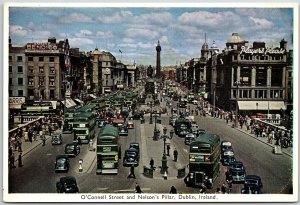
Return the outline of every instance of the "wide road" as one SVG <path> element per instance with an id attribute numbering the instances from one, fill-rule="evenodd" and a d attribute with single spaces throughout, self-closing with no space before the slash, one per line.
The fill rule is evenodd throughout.
<path id="1" fill-rule="evenodd" d="M 145 193 L 168 193 L 171 185 L 175 186 L 180 193 L 197 193 L 200 191 L 195 188 L 187 188 L 182 179 L 178 179 L 170 176 L 169 180 L 165 180 L 161 177 L 156 177 L 152 179 L 143 176 L 143 166 L 149 166 L 149 161 L 150 157 L 155 157 L 155 166 L 159 167 L 163 148 L 163 144 L 162 139 L 153 143 L 152 137 L 154 125 L 149 125 L 149 116 L 146 116 L 146 123 L 141 125 L 140 121 L 135 121 L 135 128 L 129 131 L 129 136 L 121 136 L 120 141 L 122 145 L 122 157 L 130 142 L 139 142 L 141 149 L 141 158 L 139 167 L 135 168 L 136 179 L 127 179 L 129 172 L 129 168 L 122 166 L 122 160 L 120 160 L 120 167 L 118 175 L 96 175 L 96 167 L 95 152 L 89 151 L 87 145 L 82 145 L 80 155 L 71 159 L 71 168 L 69 173 L 54 173 L 54 166 L 55 156 L 64 152 L 64 145 L 52 146 L 48 140 L 45 147 L 40 146 L 29 153 L 23 158 L 24 167 L 10 170 L 9 181 L 9 191 L 12 193 L 56 193 L 55 183 L 62 176 L 71 175 L 75 176 L 81 193 L 133 193 L 135 181 L 139 183 Z M 203 117 L 195 116 L 195 119 L 199 126 L 208 132 L 218 134 L 222 140 L 228 140 L 232 142 L 235 155 L 237 160 L 244 163 L 248 175 L 252 174 L 259 175 L 262 179 L 264 185 L 263 189 L 263 193 L 288 193 L 292 185 L 292 159 L 286 155 L 273 155 L 271 147 L 225 124 L 224 120 L 208 117 Z M 172 161 L 172 157 L 168 157 L 168 166 L 181 166 L 188 165 L 188 146 L 184 144 L 184 139 L 175 135 L 171 141 L 171 150 L 176 147 L 179 153 L 179 159 L 177 163 Z M 207 192 L 213 193 L 225 180 L 225 175 L 226 167 L 221 165 L 221 172 L 212 189 Z M 80 174 L 78 171 L 78 160 L 81 158 L 90 162 L 89 169 Z M 161 129 L 165 125 L 169 130 L 173 128 L 168 124 L 168 116 L 163 114 L 162 119 L 162 125 L 157 126 Z M 234 184 L 232 193 L 240 193 L 241 184 Z M 64 144 L 73 140 L 73 135 L 64 135 Z M 158 174 L 156 170 L 156 176 L 163 176 Z"/>

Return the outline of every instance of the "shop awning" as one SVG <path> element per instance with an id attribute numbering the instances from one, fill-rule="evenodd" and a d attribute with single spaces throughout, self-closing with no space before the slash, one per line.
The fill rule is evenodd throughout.
<path id="1" fill-rule="evenodd" d="M 286 107 L 283 101 L 238 101 L 239 110 L 278 110 L 283 109 L 281 110 L 286 110 Z"/>
<path id="2" fill-rule="evenodd" d="M 83 101 L 79 99 L 75 99 L 75 101 L 83 105 L 85 103 Z"/>
<path id="3" fill-rule="evenodd" d="M 66 99 L 61 102 L 67 107 L 65 108 L 68 108 L 76 106 L 76 104 L 72 99 Z"/>

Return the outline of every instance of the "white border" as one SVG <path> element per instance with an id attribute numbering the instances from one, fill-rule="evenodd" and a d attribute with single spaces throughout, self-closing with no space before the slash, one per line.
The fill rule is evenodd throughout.
<path id="1" fill-rule="evenodd" d="M 121 2 L 115 3 L 108 2 L 110 3 L 4 3 L 4 24 L 3 41 L 4 45 L 3 62 L 3 123 L 3 175 L 3 200 L 7 202 L 92 202 L 173 202 L 196 202 L 193 200 L 180 200 L 177 195 L 177 200 L 162 200 L 162 194 L 144 194 L 157 197 L 159 199 L 153 200 L 109 200 L 105 201 L 101 200 L 91 200 L 83 199 L 86 194 L 70 195 L 54 194 L 8 194 L 8 154 L 7 149 L 8 139 L 7 135 L 8 131 L 8 68 L 8 57 L 9 7 L 94 7 L 129 7 L 134 8 L 143 7 L 160 8 L 164 7 L 177 8 L 186 8 L 193 7 L 206 8 L 210 7 L 219 8 L 234 8 L 236 7 L 243 8 L 247 7 L 252 8 L 290 8 L 294 9 L 294 13 L 293 17 L 294 21 L 293 38 L 293 50 L 294 54 L 293 77 L 294 117 L 294 131 L 293 164 L 293 195 L 279 194 L 257 195 L 241 195 L 237 194 L 223 195 L 217 195 L 217 200 L 211 200 L 199 199 L 198 202 L 228 202 L 230 199 L 230 202 L 293 202 L 298 201 L 298 163 L 297 159 L 298 153 L 298 131 L 297 127 L 298 119 L 298 75 L 299 62 L 298 57 L 299 41 L 298 36 L 299 38 L 299 5 L 293 2 L 277 3 L 223 3 L 219 4 L 213 3 L 190 3 L 192 2 L 180 3 L 176 2 L 170 3 L 119 3 Z M 88 195 L 98 196 L 105 195 L 109 196 L 115 194 L 87 194 Z M 131 196 L 131 194 L 121 194 L 125 196 Z M 200 195 L 189 194 L 198 197 Z"/>

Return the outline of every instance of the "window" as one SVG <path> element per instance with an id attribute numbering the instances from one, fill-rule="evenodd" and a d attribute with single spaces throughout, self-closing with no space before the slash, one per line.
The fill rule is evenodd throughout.
<path id="1" fill-rule="evenodd" d="M 28 61 L 33 61 L 33 56 L 28 56 Z"/>
<path id="2" fill-rule="evenodd" d="M 12 78 L 9 78 L 9 85 L 12 85 Z"/>
<path id="3" fill-rule="evenodd" d="M 233 90 L 233 98 L 236 98 L 236 94 L 237 90 Z"/>
<path id="4" fill-rule="evenodd" d="M 23 96 L 23 90 L 18 90 L 18 96 Z"/>
<path id="5" fill-rule="evenodd" d="M 34 85 L 34 81 L 33 77 L 28 77 L 28 85 Z"/>
<path id="6" fill-rule="evenodd" d="M 49 57 L 49 62 L 54 62 L 54 57 Z"/>
<path id="7" fill-rule="evenodd" d="M 251 72 L 251 68 L 247 67 L 243 67 L 240 72 L 240 81 L 242 85 L 249 86 L 251 85 L 251 78 L 252 74 Z"/>
<path id="8" fill-rule="evenodd" d="M 12 90 L 9 90 L 9 96 L 12 96 L 13 94 Z"/>
<path id="9" fill-rule="evenodd" d="M 23 85 L 23 78 L 18 78 L 18 85 Z"/>
<path id="10" fill-rule="evenodd" d="M 233 55 L 233 60 L 237 60 L 237 55 Z"/>
<path id="11" fill-rule="evenodd" d="M 31 74 L 35 73 L 34 72 L 34 70 L 32 66 L 29 66 L 28 68 L 28 72 Z"/>
<path id="12" fill-rule="evenodd" d="M 18 73 L 23 73 L 23 66 L 18 66 Z"/>
<path id="13" fill-rule="evenodd" d="M 50 86 L 54 86 L 55 84 L 55 78 L 54 77 L 50 77 L 49 80 L 49 84 Z"/>
<path id="14" fill-rule="evenodd" d="M 44 67 L 39 67 L 39 73 L 44 73 Z"/>
<path id="15" fill-rule="evenodd" d="M 55 90 L 50 90 L 50 97 L 51 99 L 55 98 Z"/>
<path id="16" fill-rule="evenodd" d="M 32 96 L 34 96 L 34 90 L 32 89 L 28 89 L 27 92 L 29 97 Z"/>
<path id="17" fill-rule="evenodd" d="M 258 67 L 258 69 L 256 69 L 256 86 L 266 86 L 267 82 L 267 69 L 264 67 Z"/>
<path id="18" fill-rule="evenodd" d="M 22 56 L 17 56 L 17 61 L 20 62 L 23 60 Z"/>
<path id="19" fill-rule="evenodd" d="M 44 77 L 40 77 L 39 80 L 39 85 L 44 85 Z"/>
<path id="20" fill-rule="evenodd" d="M 263 56 L 260 56 L 260 60 L 265 60 L 265 56 L 261 55 Z"/>
<path id="21" fill-rule="evenodd" d="M 12 66 L 9 66 L 9 73 L 12 73 Z"/>
<path id="22" fill-rule="evenodd" d="M 54 67 L 50 67 L 50 74 L 55 74 L 55 68 Z"/>
<path id="23" fill-rule="evenodd" d="M 266 98 L 267 90 L 255 90 L 255 98 Z"/>
<path id="24" fill-rule="evenodd" d="M 44 61 L 44 57 L 39 57 L 39 60 L 40 62 Z"/>
<path id="25" fill-rule="evenodd" d="M 270 98 L 282 98 L 283 96 L 283 91 L 281 90 L 270 90 Z"/>
<path id="26" fill-rule="evenodd" d="M 292 77 L 292 72 L 288 72 L 288 76 L 289 78 Z"/>
<path id="27" fill-rule="evenodd" d="M 282 69 L 280 69 L 272 68 L 271 71 L 271 85 L 274 86 L 281 86 L 282 84 L 282 76 L 283 78 L 282 73 L 283 73 Z"/>
<path id="28" fill-rule="evenodd" d="M 9 61 L 12 61 L 12 56 L 9 56 Z"/>

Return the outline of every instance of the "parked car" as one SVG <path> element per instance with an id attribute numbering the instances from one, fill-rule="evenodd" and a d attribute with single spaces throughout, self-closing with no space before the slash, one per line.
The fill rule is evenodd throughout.
<path id="1" fill-rule="evenodd" d="M 119 127 L 119 135 L 123 135 L 128 136 L 128 128 L 124 125 L 123 125 Z"/>
<path id="2" fill-rule="evenodd" d="M 58 155 L 56 156 L 55 167 L 55 171 L 58 172 L 68 172 L 70 165 L 69 161 L 69 157 L 66 155 Z"/>
<path id="3" fill-rule="evenodd" d="M 51 141 L 52 145 L 61 145 L 62 143 L 62 141 L 63 139 L 61 134 L 53 134 L 52 137 Z"/>
<path id="4" fill-rule="evenodd" d="M 234 153 L 232 149 L 227 149 L 221 152 L 221 159 L 222 165 L 227 166 L 232 162 L 236 161 L 235 158 Z"/>
<path id="5" fill-rule="evenodd" d="M 125 153 L 123 159 L 123 166 L 127 167 L 131 167 L 133 164 L 135 167 L 139 165 L 139 154 L 137 149 L 131 148 L 126 150 L 125 149 Z"/>
<path id="6" fill-rule="evenodd" d="M 77 183 L 75 177 L 71 176 L 67 176 L 65 177 L 61 177 L 57 183 L 56 184 L 56 188 L 58 193 L 79 193 L 79 189 L 77 185 Z"/>
<path id="7" fill-rule="evenodd" d="M 231 142 L 227 141 L 222 141 L 221 144 L 221 152 L 223 152 L 223 151 L 228 149 L 232 149 L 232 145 Z"/>
<path id="8" fill-rule="evenodd" d="M 72 124 L 67 124 L 67 123 L 63 125 L 63 131 L 62 131 L 65 135 L 65 133 L 69 133 L 69 134 L 73 133 L 73 128 Z"/>
<path id="9" fill-rule="evenodd" d="M 65 146 L 65 154 L 69 156 L 75 157 L 76 156 L 80 153 L 80 148 L 78 144 L 74 142 L 72 143 L 70 143 Z"/>
<path id="10" fill-rule="evenodd" d="M 261 189 L 263 188 L 263 184 L 260 177 L 256 175 L 247 175 L 245 178 L 244 188 L 241 189 L 241 193 L 244 194 L 261 194 Z"/>
<path id="11" fill-rule="evenodd" d="M 134 123 L 132 121 L 128 121 L 127 124 L 127 128 L 130 129 L 134 129 Z"/>
<path id="12" fill-rule="evenodd" d="M 242 162 L 236 161 L 232 162 L 230 162 L 228 167 L 228 171 L 226 175 L 227 180 L 228 179 L 230 178 L 232 181 L 232 183 L 244 183 L 246 175 L 246 172 Z"/>

